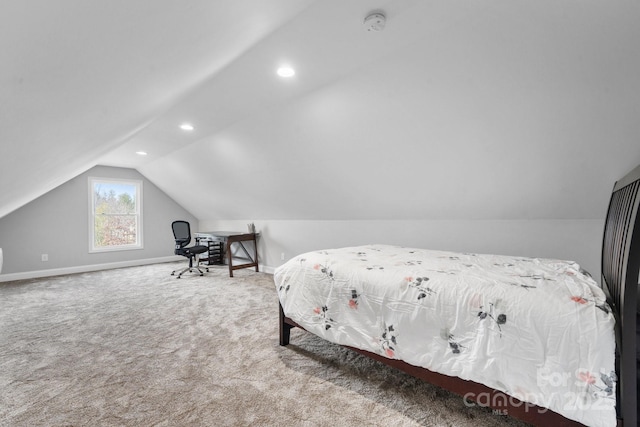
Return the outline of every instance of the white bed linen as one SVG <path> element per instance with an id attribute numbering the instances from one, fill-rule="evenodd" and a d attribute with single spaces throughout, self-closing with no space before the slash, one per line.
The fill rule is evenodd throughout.
<path id="1" fill-rule="evenodd" d="M 274 280 L 285 315 L 309 331 L 329 341 L 362 349 L 441 373 L 477 382 L 502 391 L 523 401 L 534 403 L 590 426 L 615 426 L 614 319 L 599 286 L 572 261 L 444 252 L 382 245 L 369 245 L 305 253 L 297 256 L 275 270 Z M 486 396 L 469 396 L 466 402 L 475 397 L 482 403 Z"/>

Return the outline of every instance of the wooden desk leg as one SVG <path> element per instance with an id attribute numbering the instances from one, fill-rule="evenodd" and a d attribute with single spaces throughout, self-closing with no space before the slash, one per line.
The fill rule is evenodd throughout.
<path id="1" fill-rule="evenodd" d="M 230 277 L 233 277 L 233 270 L 246 268 L 255 267 L 255 271 L 259 272 L 258 256 L 257 249 L 257 243 L 255 233 L 246 234 L 229 236 L 227 240 L 226 247 L 228 259 Z M 245 254 L 251 262 L 234 266 L 233 264 L 232 243 L 238 243 Z M 243 241 L 252 241 L 254 246 L 254 255 L 252 258 L 244 245 Z"/>
<path id="2" fill-rule="evenodd" d="M 254 234 L 253 244 L 254 248 L 254 257 L 253 259 L 256 265 L 255 266 L 255 271 L 258 272 L 259 272 L 258 260 L 257 245 L 257 241 Z"/>
<path id="3" fill-rule="evenodd" d="M 226 250 L 228 258 L 229 271 L 230 277 L 233 277 L 233 270 L 232 259 L 231 244 L 232 242 L 228 240 L 226 246 Z"/>

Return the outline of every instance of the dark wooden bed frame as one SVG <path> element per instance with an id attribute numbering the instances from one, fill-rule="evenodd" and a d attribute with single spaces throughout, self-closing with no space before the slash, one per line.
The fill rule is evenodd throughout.
<path id="1" fill-rule="evenodd" d="M 605 223 L 602 250 L 602 272 L 601 283 L 616 318 L 616 373 L 618 377 L 617 390 L 617 426 L 636 427 L 638 420 L 638 400 L 640 382 L 638 376 L 637 344 L 640 327 L 638 320 L 638 292 L 640 269 L 640 217 L 639 213 L 640 195 L 640 165 L 614 184 Z M 522 402 L 501 392 L 478 383 L 440 374 L 407 363 L 400 360 L 386 358 L 377 354 L 351 347 L 346 347 L 433 384 L 463 396 L 481 396 L 477 403 L 491 408 L 498 414 L 508 415 L 536 425 L 545 426 L 577 426 L 582 424 L 566 418 L 550 410 L 528 403 Z M 290 343 L 290 332 L 293 327 L 303 328 L 285 315 L 280 305 L 280 345 L 285 346 Z"/>

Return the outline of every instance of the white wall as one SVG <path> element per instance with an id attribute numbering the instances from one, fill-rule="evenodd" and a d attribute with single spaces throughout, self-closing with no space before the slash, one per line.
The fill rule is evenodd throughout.
<path id="1" fill-rule="evenodd" d="M 265 271 L 270 272 L 284 262 L 281 255 L 287 260 L 300 253 L 316 250 L 373 243 L 391 244 L 418 248 L 563 259 L 576 261 L 599 282 L 601 242 L 604 220 L 412 220 L 406 221 L 394 220 L 348 221 L 344 220 L 328 221 L 302 220 L 256 220 L 234 221 L 200 220 L 200 231 L 224 230 L 229 231 L 246 231 L 246 224 L 253 221 L 261 234 L 258 242 L 259 262 Z"/>

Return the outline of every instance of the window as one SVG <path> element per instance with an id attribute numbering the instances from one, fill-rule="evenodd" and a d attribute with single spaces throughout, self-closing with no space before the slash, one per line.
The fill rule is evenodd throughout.
<path id="1" fill-rule="evenodd" d="M 142 182 L 134 180 L 121 180 L 89 177 L 90 207 L 89 233 L 90 243 L 90 252 L 95 252 L 136 249 L 142 249 Z"/>

